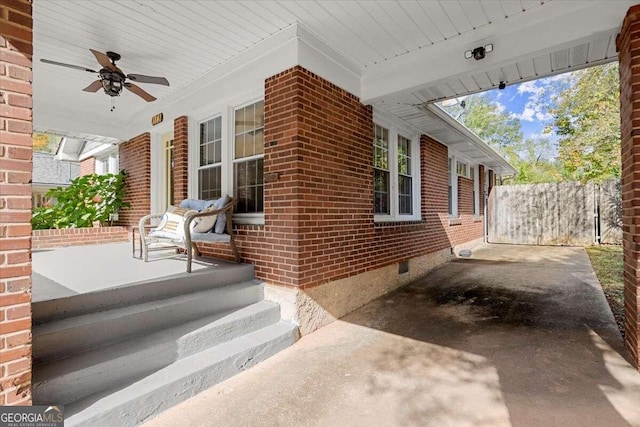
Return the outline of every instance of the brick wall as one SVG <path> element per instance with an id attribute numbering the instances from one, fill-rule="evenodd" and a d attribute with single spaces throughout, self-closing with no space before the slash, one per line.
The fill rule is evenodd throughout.
<path id="1" fill-rule="evenodd" d="M 150 214 L 150 201 L 151 197 L 150 186 L 151 175 L 150 152 L 150 133 L 145 133 L 119 145 L 119 155 L 120 169 L 126 171 L 126 180 L 125 201 L 131 204 L 131 208 L 124 208 L 120 210 L 118 225 L 132 226 L 136 226 L 139 220 L 142 216 Z"/>
<path id="2" fill-rule="evenodd" d="M 0 291 L 2 295 L 0 302 L 0 405 L 31 405 L 31 279 L 31 244 L 30 239 L 32 152 L 32 102 L 31 98 L 32 32 L 31 3 L 25 1 L 13 0 L 3 0 L 0 9 L 0 240 Z"/>
<path id="3" fill-rule="evenodd" d="M 174 165 L 173 169 L 174 177 L 174 200 L 176 204 L 188 197 L 188 119 L 185 115 L 174 119 Z"/>
<path id="4" fill-rule="evenodd" d="M 91 174 L 95 173 L 95 157 L 90 157 L 80 162 L 80 176 L 88 175 Z"/>
<path id="5" fill-rule="evenodd" d="M 464 215 L 464 214 L 473 215 L 474 211 L 474 198 L 473 194 L 474 188 L 473 180 L 464 177 L 458 176 L 458 210 L 459 214 Z"/>
<path id="6" fill-rule="evenodd" d="M 464 213 L 456 225 L 450 225 L 448 214 L 447 147 L 425 136 L 421 136 L 422 221 L 374 224 L 373 217 L 372 156 L 373 122 L 371 109 L 361 104 L 358 98 L 298 66 L 267 79 L 265 91 L 265 226 L 236 226 L 240 252 L 245 260 L 255 264 L 257 275 L 270 283 L 286 286 L 308 287 L 358 274 L 482 237 L 482 222 L 476 221 L 471 214 Z M 204 250 L 205 254 L 229 257 L 230 253 L 226 247 L 208 244 Z"/>
<path id="7" fill-rule="evenodd" d="M 33 230 L 32 237 L 32 249 L 38 249 L 60 247 L 121 242 L 130 241 L 130 234 L 127 227 L 119 226 L 111 227 L 92 227 L 73 229 Z"/>
<path id="8" fill-rule="evenodd" d="M 623 226 L 623 248 L 625 295 L 625 344 L 636 365 L 640 370 L 640 243 L 637 236 L 640 235 L 640 134 L 637 129 L 640 123 L 640 5 L 631 7 L 628 11 L 617 39 L 617 47 L 619 52 L 621 95 L 621 135 Z"/>

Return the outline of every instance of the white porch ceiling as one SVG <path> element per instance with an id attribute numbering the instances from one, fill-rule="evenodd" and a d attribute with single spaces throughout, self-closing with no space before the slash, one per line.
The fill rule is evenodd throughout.
<path id="1" fill-rule="evenodd" d="M 74 133 L 126 138 L 128 125 L 142 113 L 147 114 L 161 101 L 177 96 L 183 88 L 285 28 L 298 23 L 361 70 L 363 100 L 384 108 L 395 103 L 413 104 L 480 91 L 496 86 L 502 80 L 513 83 L 616 59 L 614 38 L 627 8 L 635 2 L 626 0 L 592 1 L 491 0 L 437 1 L 349 1 L 345 0 L 177 1 L 125 0 L 97 1 L 69 0 L 34 0 L 34 123 L 37 127 L 63 129 Z M 165 76 L 172 86 L 140 85 L 160 100 L 150 104 L 127 92 L 116 99 L 116 110 L 110 113 L 110 98 L 102 93 L 92 94 L 80 91 L 97 77 L 90 73 L 43 64 L 40 59 L 45 58 L 96 69 L 97 65 L 88 48 L 121 53 L 122 59 L 118 64 L 125 72 Z M 493 41 L 496 50 L 481 61 L 463 60 L 463 51 Z"/>

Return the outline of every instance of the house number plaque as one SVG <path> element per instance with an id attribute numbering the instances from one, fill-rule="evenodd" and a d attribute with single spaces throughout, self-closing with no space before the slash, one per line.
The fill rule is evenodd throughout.
<path id="1" fill-rule="evenodd" d="M 163 120 L 163 113 L 159 113 L 159 114 L 154 115 L 151 120 L 152 126 L 154 126 L 162 122 Z"/>

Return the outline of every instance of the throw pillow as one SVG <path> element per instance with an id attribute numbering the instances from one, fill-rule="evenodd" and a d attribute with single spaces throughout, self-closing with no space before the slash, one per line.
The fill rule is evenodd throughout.
<path id="1" fill-rule="evenodd" d="M 218 234 L 222 234 L 225 232 L 227 216 L 226 218 L 226 212 L 218 214 L 214 229 L 214 232 Z M 226 205 L 229 201 L 229 195 L 224 195 L 215 202 L 213 206 L 217 209 L 220 209 Z"/>
<path id="2" fill-rule="evenodd" d="M 182 208 L 178 208 L 173 206 L 169 206 L 163 217 L 159 227 L 150 231 L 149 235 L 156 237 L 160 237 L 179 240 L 184 240 L 184 217 L 189 213 L 198 211 Z"/>
<path id="3" fill-rule="evenodd" d="M 192 232 L 201 233 L 207 233 L 212 230 L 216 223 L 217 215 L 210 215 L 212 216 L 199 217 L 194 219 L 192 223 L 191 228 Z M 212 206 L 201 211 L 201 213 L 209 212 L 216 210 L 216 206 Z"/>

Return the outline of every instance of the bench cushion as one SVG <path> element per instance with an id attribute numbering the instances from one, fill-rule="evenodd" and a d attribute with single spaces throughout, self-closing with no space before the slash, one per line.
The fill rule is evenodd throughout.
<path id="1" fill-rule="evenodd" d="M 230 235 L 224 233 L 220 234 L 216 233 L 197 233 L 191 232 L 191 238 L 193 242 L 200 242 L 223 243 L 228 243 L 230 240 Z"/>

